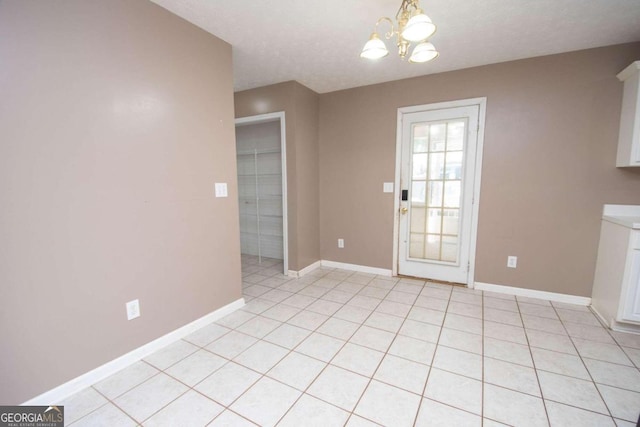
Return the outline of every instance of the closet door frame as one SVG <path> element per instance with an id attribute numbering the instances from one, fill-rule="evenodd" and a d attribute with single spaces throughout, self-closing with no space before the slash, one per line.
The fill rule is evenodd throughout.
<path id="1" fill-rule="evenodd" d="M 288 221 L 287 198 L 286 142 L 286 134 L 285 111 L 277 112 L 238 118 L 235 119 L 235 125 L 248 125 L 279 121 L 280 125 L 281 145 L 282 183 L 283 241 L 283 274 L 288 275 Z"/>

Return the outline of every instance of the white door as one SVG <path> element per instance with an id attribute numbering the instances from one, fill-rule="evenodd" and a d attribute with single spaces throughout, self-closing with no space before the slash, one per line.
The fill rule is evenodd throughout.
<path id="1" fill-rule="evenodd" d="M 399 219 L 398 248 L 398 274 L 459 283 L 469 283 L 469 274 L 471 246 L 475 240 L 472 214 L 474 199 L 480 104 L 406 113 L 401 115 L 401 155 Z"/>

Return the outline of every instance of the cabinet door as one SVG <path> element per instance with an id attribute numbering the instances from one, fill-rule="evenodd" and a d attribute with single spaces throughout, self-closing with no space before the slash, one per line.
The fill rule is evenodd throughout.
<path id="1" fill-rule="evenodd" d="M 632 243 L 627 260 L 627 270 L 625 274 L 625 283 L 624 285 L 627 290 L 626 294 L 627 298 L 624 302 L 623 315 L 623 320 L 640 323 L 640 232 L 633 232 Z"/>

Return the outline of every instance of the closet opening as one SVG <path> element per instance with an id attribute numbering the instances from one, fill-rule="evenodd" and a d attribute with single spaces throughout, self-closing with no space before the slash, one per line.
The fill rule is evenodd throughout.
<path id="1" fill-rule="evenodd" d="M 286 145 L 285 116 L 284 112 L 279 112 L 235 119 L 236 144 L 241 251 L 244 260 L 248 259 L 262 266 L 275 266 L 281 263 L 284 276 L 288 273 L 286 163 Z"/>

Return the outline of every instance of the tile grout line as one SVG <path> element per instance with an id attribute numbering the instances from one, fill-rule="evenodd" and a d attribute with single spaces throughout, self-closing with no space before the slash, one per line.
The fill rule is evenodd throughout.
<path id="1" fill-rule="evenodd" d="M 362 397 L 366 391 L 373 376 L 373 373 L 367 384 L 364 388 L 360 396 L 351 410 L 347 411 L 348 415 L 344 425 L 348 424 L 349 421 L 354 415 L 361 416 L 354 413 Z M 335 358 L 346 345 L 350 340 L 347 340 L 340 350 L 334 354 L 334 355 L 320 373 L 309 386 L 307 389 L 312 385 L 327 368 Z M 376 308 L 381 304 L 383 300 L 380 301 L 376 306 L 367 316 L 361 323 L 359 327 L 353 333 L 349 339 L 353 338 L 353 337 L 365 324 L 369 317 L 374 313 Z M 364 377 L 363 375 L 346 369 L 348 371 Z M 399 281 L 395 281 L 394 288 L 395 286 Z M 384 356 L 383 357 L 379 363 L 382 363 Z M 341 369 L 344 369 L 338 366 L 337 367 Z M 371 283 L 372 280 L 367 283 Z M 389 348 L 391 345 L 389 343 Z M 390 290 L 387 293 L 388 296 L 388 293 Z M 347 305 L 347 303 L 344 304 Z M 368 347 L 362 346 L 368 348 Z M 331 365 L 334 366 L 336 365 Z M 365 418 L 367 417 L 362 417 Z"/>
<path id="2" fill-rule="evenodd" d="M 422 406 L 423 399 L 427 399 L 426 395 L 426 391 L 433 368 L 433 362 L 434 362 L 439 343 L 442 333 L 448 312 L 449 305 L 451 301 L 451 297 L 454 289 L 451 289 L 449 295 L 449 296 L 442 321 L 442 323 L 435 346 L 431 362 L 429 366 L 429 370 L 427 374 L 427 378 L 425 379 L 425 383 L 422 389 L 422 396 L 418 410 L 414 418 L 413 426 L 415 427 L 418 420 L 420 410 Z"/>
<path id="3" fill-rule="evenodd" d="M 544 410 L 546 418 L 547 425 L 551 424 L 547 408 L 546 399 L 545 399 L 540 380 L 536 366 L 536 362 L 533 353 L 525 325 L 524 318 L 522 313 L 520 309 L 520 303 L 516 297 L 516 303 L 518 307 L 519 311 L 518 312 L 520 316 L 523 326 L 524 335 L 527 342 L 527 347 L 529 351 L 529 355 L 531 358 L 533 369 L 536 379 L 540 393 L 540 399 L 543 405 Z"/>
<path id="4" fill-rule="evenodd" d="M 335 365 L 330 364 L 335 358 L 350 341 L 349 341 L 358 331 L 362 326 L 366 326 L 386 332 L 390 332 L 384 330 L 372 327 L 365 324 L 369 317 L 376 312 L 376 308 L 384 301 L 384 297 L 369 314 L 366 318 L 361 321 L 359 326 L 351 335 L 345 342 L 345 343 L 337 353 L 331 358 L 329 362 L 325 362 L 326 365 L 314 379 L 305 390 L 303 394 L 307 394 L 307 391 L 313 384 L 317 379 L 327 368 L 330 365 L 334 367 L 348 371 L 359 376 L 366 377 L 360 373 Z M 351 411 L 346 411 L 348 414 L 347 420 L 345 421 L 345 425 L 348 423 L 352 416 L 357 416 L 367 420 L 373 422 L 373 421 L 361 415 L 355 414 L 355 410 L 358 404 L 365 392 L 375 373 L 375 369 L 374 371 L 358 400 Z M 321 398 L 312 395 L 308 395 L 310 396 L 345 411 L 344 409 L 330 402 L 328 402 Z M 361 291 L 365 289 L 367 284 L 368 284 L 376 278 L 378 278 L 375 276 L 366 284 L 364 284 L 365 288 L 362 289 L 355 294 L 354 293 L 354 297 L 358 295 Z M 378 365 L 379 366 L 382 362 L 386 354 L 386 351 Z M 394 280 L 394 286 L 400 282 L 400 280 Z M 380 351 L 364 346 L 361 347 L 376 351 Z M 385 291 L 387 291 L 386 296 L 394 288 Z M 352 298 L 343 305 L 346 306 Z M 360 346 L 362 345 L 352 343 L 352 345 Z M 393 344 L 389 343 L 389 348 Z M 382 287 L 377 289 L 383 289 Z"/>
<path id="5" fill-rule="evenodd" d="M 136 419 L 131 416 L 131 415 L 118 405 L 111 399 L 98 390 L 93 386 L 87 387 L 92 389 L 96 392 L 101 396 L 107 400 L 107 402 L 81 417 L 74 421 L 71 425 L 72 426 L 80 421 L 110 404 L 114 406 L 123 413 L 137 425 L 138 423 Z M 134 389 L 137 385 L 133 387 Z M 157 373 L 153 375 L 157 375 Z"/>
<path id="6" fill-rule="evenodd" d="M 304 394 L 308 394 L 306 392 L 308 389 L 317 379 L 326 369 L 335 356 L 345 347 L 348 341 L 345 341 L 345 342 L 341 347 L 328 362 L 320 361 L 324 363 L 325 363 L 325 367 L 319 372 L 313 380 L 290 407 L 287 410 L 278 421 L 278 423 L 280 422 L 299 400 Z M 321 334 L 322 333 L 316 331 L 323 326 L 327 321 L 333 317 L 334 316 L 327 316 L 327 319 L 326 319 L 319 325 L 313 330 L 312 329 L 311 333 L 317 333 Z M 275 366 L 279 363 L 286 357 L 290 354 L 300 345 L 307 339 L 305 337 L 305 340 L 304 340 L 299 343 L 292 349 L 281 359 L 273 366 Z M 358 290 L 349 300 L 343 304 L 341 304 L 342 306 L 343 307 L 347 305 L 349 301 L 359 294 Z M 252 387 L 256 384 L 254 383 L 237 398 L 232 404 L 234 403 Z M 360 326 L 357 330 L 352 333 L 351 337 L 359 330 L 361 326 L 363 326 L 366 321 L 366 318 L 360 325 Z M 326 293 L 320 296 L 316 297 L 311 297 L 316 299 L 315 303 L 316 302 L 321 299 L 322 296 L 329 292 L 328 290 Z M 307 287 L 312 285 L 314 283 L 321 279 L 323 277 L 321 277 L 316 280 L 312 282 Z M 282 382 L 272 378 L 268 377 L 269 378 L 277 381 L 289 387 L 292 387 L 287 384 L 282 383 Z M 345 281 L 349 276 L 348 276 L 337 285 L 336 286 Z M 368 318 L 375 310 L 374 308 L 369 314 Z M 332 404 L 329 402 L 324 402 L 330 404 L 333 406 L 337 407 L 338 406 Z M 302 354 L 308 357 L 312 357 L 307 355 L 303 353 L 299 353 L 297 354 Z M 263 374 L 261 378 L 259 379 L 261 379 L 267 375 Z M 315 398 L 317 399 L 318 398 L 310 394 L 310 396 Z M 382 301 L 382 300 L 375 306 L 377 307 Z M 308 307 L 314 303 L 309 303 Z M 272 368 L 274 368 L 273 367 L 266 372 L 268 373 Z M 339 409 L 344 410 L 344 409 L 338 407 Z M 351 373 L 352 371 L 347 370 Z M 373 276 L 372 280 L 375 278 Z M 305 309 L 307 308 L 303 309 L 301 310 L 307 310 Z M 315 358 L 314 358 L 316 360 L 320 360 Z M 319 399 L 320 400 L 324 401 L 325 400 Z M 318 314 L 322 314 L 320 313 L 315 313 Z M 285 323 L 287 322 L 283 322 L 281 323 Z M 332 337 L 330 338 L 334 338 L 336 337 Z M 291 317 L 295 317 L 295 314 L 294 316 Z M 296 390 L 298 389 L 293 388 Z M 276 305 L 278 304 L 277 302 Z M 269 309 L 265 310 L 266 311 Z M 336 312 L 338 311 L 337 309 Z M 305 329 L 307 328 L 302 328 Z M 357 374 L 360 375 L 362 374 Z"/>
<path id="7" fill-rule="evenodd" d="M 261 380 L 265 377 L 269 379 L 277 382 L 298 391 L 300 390 L 294 388 L 289 385 L 277 380 L 267 376 L 266 374 L 274 367 L 278 365 L 283 360 L 292 353 L 293 353 L 295 349 L 300 345 L 329 319 L 331 317 L 327 317 L 324 321 L 313 330 L 311 332 L 308 336 L 295 346 L 291 349 L 286 349 L 289 351 L 285 355 L 276 362 L 272 367 L 268 369 L 266 373 L 257 372 L 260 374 L 260 377 L 247 388 L 233 401 L 229 404 L 227 408 L 232 411 L 231 406 L 245 395 L 250 390 Z M 260 338 L 258 338 L 258 341 L 247 348 L 234 357 L 234 359 L 242 354 L 261 341 L 268 342 L 263 340 L 263 338 L 270 334 L 274 330 L 280 327 L 281 325 L 287 322 L 280 322 L 281 324 L 277 327 Z M 278 420 L 276 423 L 277 425 L 282 419 L 291 409 L 299 400 L 304 393 L 303 391 L 300 395 Z M 297 315 L 306 309 L 306 308 L 299 311 L 296 315 L 292 316 L 289 320 Z M 256 315 L 257 316 L 269 310 L 273 306 Z M 320 277 L 312 282 L 307 287 L 318 281 Z M 249 367 L 244 365 L 239 365 L 249 369 L 253 369 Z M 282 301 L 274 303 L 274 306 L 282 302 Z M 317 299 L 314 303 L 319 299 L 319 297 L 313 297 Z M 269 343 L 273 345 L 277 345 L 278 344 Z M 292 294 L 298 294 L 297 292 Z M 305 286 L 302 290 L 306 288 Z M 305 328 L 301 328 L 304 329 L 309 329 Z M 313 304 L 313 303 L 309 304 L 309 305 Z M 233 362 L 237 364 L 237 362 Z M 317 379 L 317 377 L 313 380 Z"/>
<path id="8" fill-rule="evenodd" d="M 613 415 L 609 407 L 601 393 L 593 376 L 591 372 L 586 364 L 583 359 L 581 354 L 574 341 L 573 338 L 567 329 L 562 319 L 559 315 L 556 307 L 552 303 L 552 306 L 559 318 L 562 326 L 568 336 L 570 341 L 574 347 L 582 365 L 591 379 L 591 382 L 596 390 L 598 395 L 603 403 L 611 419 L 613 419 Z"/>
<path id="9" fill-rule="evenodd" d="M 146 382 L 154 378 L 159 376 L 164 373 L 162 370 L 158 370 L 156 373 L 142 382 L 122 393 L 117 396 L 112 400 L 98 390 L 95 390 L 102 395 L 112 404 L 119 409 L 129 417 L 134 420 L 137 425 L 141 425 L 150 418 L 172 403 L 186 393 L 188 390 L 182 393 L 181 393 L 165 405 L 164 405 L 159 409 L 151 414 L 141 421 L 139 421 L 123 408 L 114 401 L 118 398 L 121 397 Z"/>
<path id="10" fill-rule="evenodd" d="M 388 345 L 382 357 L 376 366 L 367 383 L 362 393 L 356 402 L 350 416 L 347 420 L 347 424 L 353 415 L 367 419 L 369 418 L 359 414 L 355 414 L 355 411 L 367 390 L 374 379 L 375 375 L 386 357 L 389 353 L 388 352 L 397 338 L 400 330 L 408 318 L 411 311 L 415 305 L 411 303 L 411 307 L 404 318 L 398 330 L 394 335 L 394 337 Z M 386 296 L 400 283 L 401 283 L 402 279 L 396 281 L 394 287 L 390 289 Z M 364 326 L 366 322 L 375 311 L 376 309 L 374 309 L 363 323 L 362 326 Z M 375 307 L 377 308 L 381 305 L 384 299 Z M 421 398 L 417 410 L 419 411 L 421 403 Z M 417 294 L 414 300 L 414 304 L 417 299 L 419 294 Z M 389 332 L 388 330 L 384 332 Z M 374 351 L 379 351 L 378 349 Z M 395 388 L 401 389 L 397 387 Z"/>
<path id="11" fill-rule="evenodd" d="M 211 420 L 209 421 L 208 425 L 226 410 L 231 410 L 229 406 L 215 400 L 196 389 L 194 387 L 201 383 L 228 364 L 229 362 L 233 362 L 232 360 L 220 355 L 214 353 L 205 348 L 207 346 L 219 339 L 229 334 L 234 329 L 230 329 L 230 331 L 216 338 L 212 341 L 202 346 L 196 344 L 188 341 L 189 343 L 198 347 L 200 349 L 183 358 L 179 362 L 174 363 L 158 373 L 162 373 L 174 380 L 184 385 L 189 389 L 181 394 L 145 419 L 142 423 L 148 420 L 187 393 L 191 390 L 199 394 L 223 408 L 223 410 Z M 191 386 L 166 371 L 172 367 L 183 361 L 200 350 L 205 351 L 226 360 L 227 361 L 207 375 L 202 379 Z M 256 384 L 254 382 L 249 388 Z M 255 343 L 250 346 L 251 348 Z"/>
<path id="12" fill-rule="evenodd" d="M 336 357 L 349 341 L 345 340 L 344 344 L 340 348 L 328 362 L 321 361 L 326 364 L 318 373 L 302 392 L 296 400 L 278 420 L 275 425 L 279 424 L 286 416 L 304 395 L 306 395 L 308 390 L 322 374 L 330 364 L 331 360 Z M 315 332 L 327 322 L 333 316 L 329 316 L 325 321 L 316 328 L 313 333 Z M 305 339 L 296 345 L 291 351 L 292 352 L 307 339 Z M 360 329 L 358 327 L 351 335 L 349 339 Z M 344 307 L 353 297 L 346 302 L 346 303 L 341 306 Z M 317 399 L 317 397 L 310 394 L 307 395 Z M 347 417 L 347 423 L 351 415 L 350 413 Z M 330 402 L 325 402 L 323 399 L 318 399 L 320 400 L 326 403 L 331 404 Z M 336 405 L 332 405 L 340 409 L 344 411 L 344 409 L 340 408 Z M 317 299 L 318 300 L 322 299 L 319 296 Z M 341 282 L 339 283 L 344 283 L 344 280 Z M 311 357 L 306 355 L 304 356 Z M 354 296 L 358 294 L 354 294 Z"/>
<path id="13" fill-rule="evenodd" d="M 181 394 L 169 403 L 148 417 L 145 421 L 161 411 L 172 403 L 191 390 L 205 397 L 215 403 L 224 408 L 221 412 L 212 419 L 208 424 L 212 423 L 217 418 L 223 413 L 228 410 L 241 417 L 248 420 L 247 418 L 237 413 L 230 408 L 233 403 L 241 397 L 244 393 L 239 396 L 232 402 L 228 405 L 222 404 L 218 402 L 201 392 L 195 389 L 196 386 L 204 381 L 230 362 L 237 363 L 230 359 L 212 352 L 205 347 L 225 336 L 256 317 L 257 315 L 250 319 L 248 319 L 235 327 L 237 328 L 229 328 L 214 322 L 212 323 L 230 330 L 202 346 L 185 340 L 191 344 L 197 346 L 201 350 L 206 351 L 218 357 L 221 357 L 227 361 L 192 386 L 190 386 L 179 379 L 166 372 L 166 370 L 192 355 L 196 353 L 197 351 L 183 358 L 179 361 L 169 366 L 160 372 L 188 387 L 188 390 Z M 254 371 L 261 375 L 258 379 L 249 386 L 245 392 L 252 388 L 264 375 L 254 370 Z M 235 356 L 236 357 L 255 345 L 260 339 L 257 341 L 242 352 Z M 248 366 L 240 365 L 248 369 Z"/>
<path id="14" fill-rule="evenodd" d="M 73 422 L 75 423 L 95 412 L 106 405 L 111 404 L 121 411 L 130 418 L 137 424 L 143 423 L 182 396 L 188 392 L 191 387 L 178 379 L 164 372 L 164 370 L 158 368 L 143 359 L 139 361 L 157 370 L 154 374 L 112 398 L 107 396 L 93 385 L 89 387 L 102 396 L 108 401 L 108 402 Z M 145 419 L 139 423 L 129 412 L 116 403 L 116 399 L 121 397 L 138 387 L 161 374 L 164 374 L 173 379 L 188 387 L 188 388 L 185 392 L 180 394 L 165 405 L 156 411 L 155 411 Z M 182 359 L 183 360 L 196 352 L 194 352 Z M 206 397 L 210 400 L 213 399 Z"/>
<path id="15" fill-rule="evenodd" d="M 257 339 L 257 341 L 236 355 L 225 364 L 224 366 L 229 363 L 234 363 L 245 368 L 253 371 L 259 374 L 259 377 L 253 382 L 241 393 L 232 401 L 228 405 L 224 405 L 225 409 L 230 411 L 242 417 L 243 418 L 253 422 L 244 416 L 231 409 L 231 406 L 247 393 L 250 390 L 261 380 L 267 376 L 266 373 L 262 373 L 255 370 L 249 367 L 238 363 L 232 360 L 244 353 L 257 344 L 258 342 L 263 341 L 262 339 L 274 330 L 280 327 L 280 326 L 286 322 L 279 322 L 282 323 L 272 330 L 266 333 L 262 338 L 258 338 L 248 334 L 246 334 L 250 336 Z M 257 314 L 251 319 L 249 319 L 236 327 L 233 330 L 238 332 L 237 329 L 238 328 L 251 320 L 255 319 L 257 317 L 262 313 L 270 309 L 271 307 Z M 283 357 L 276 362 L 275 366 L 279 363 L 294 350 L 288 349 L 288 351 Z M 198 383 L 196 385 L 204 381 L 212 375 L 214 374 L 212 373 L 206 377 Z M 224 411 L 217 415 L 220 416 Z M 274 305 L 278 305 L 277 301 Z M 214 342 L 218 339 L 211 341 Z M 271 380 L 274 379 L 267 377 Z M 272 289 L 277 289 L 276 287 Z M 277 382 L 283 384 L 279 381 Z M 211 422 L 215 421 L 215 417 L 213 421 Z M 285 384 L 286 386 L 291 387 L 289 386 Z M 206 345 L 210 345 L 210 343 Z"/>
<path id="16" fill-rule="evenodd" d="M 414 301 L 411 305 L 411 307 L 408 311 L 406 316 L 404 316 L 403 320 L 397 332 L 395 332 L 393 340 L 389 344 L 383 355 L 370 377 L 362 393 L 356 402 L 352 411 L 346 423 L 348 423 L 352 416 L 357 416 L 369 420 L 368 418 L 362 415 L 354 413 L 362 398 L 366 392 L 369 386 L 374 379 L 374 377 L 387 355 L 389 355 L 388 351 L 393 345 L 399 334 L 399 332 L 402 328 L 412 310 L 415 306 L 415 301 L 421 294 L 411 294 L 416 295 Z M 387 296 L 398 284 L 402 282 L 402 279 L 398 279 L 400 280 L 395 281 L 394 287 L 387 292 Z M 362 326 L 365 326 L 366 321 L 372 314 L 376 312 L 376 309 L 374 309 L 367 318 L 363 321 Z M 386 296 L 384 300 L 383 298 L 375 308 L 379 307 L 382 302 L 386 300 Z M 417 411 L 419 411 L 421 404 L 422 400 L 422 396 L 420 396 L 420 402 Z M 390 384 L 384 383 L 388 385 L 399 389 L 404 390 L 399 387 L 394 386 Z M 375 329 L 379 329 L 368 325 L 367 326 Z M 431 368 L 429 364 L 429 372 Z M 383 330 L 385 332 L 391 332 L 387 331 Z M 376 349 L 372 350 L 380 351 Z M 397 302 L 396 300 L 392 302 Z M 368 346 L 364 348 L 369 348 Z M 424 288 L 424 285 L 421 287 Z M 408 359 L 402 358 L 408 360 Z"/>

